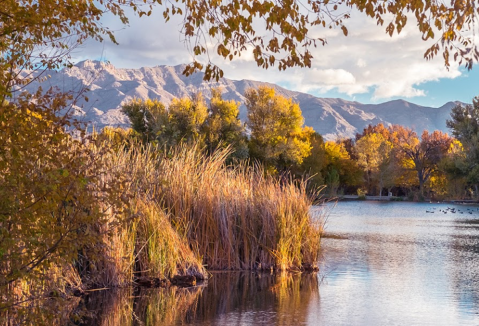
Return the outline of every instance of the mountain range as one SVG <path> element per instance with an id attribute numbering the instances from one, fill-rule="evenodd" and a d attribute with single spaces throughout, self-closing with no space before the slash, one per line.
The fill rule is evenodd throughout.
<path id="1" fill-rule="evenodd" d="M 134 69 L 117 68 L 109 63 L 85 60 L 72 67 L 57 71 L 48 71 L 43 73 L 49 77 L 40 84 L 43 88 L 56 87 L 62 91 L 72 91 L 74 95 L 88 89 L 84 94 L 88 97 L 88 102 L 80 97 L 75 107 L 77 117 L 100 128 L 107 126 L 116 126 L 127 127 L 130 123 L 121 110 L 121 104 L 133 98 L 156 98 L 167 104 L 175 97 L 185 97 L 197 92 L 202 92 L 206 99 L 210 99 L 212 87 L 221 87 L 224 99 L 232 99 L 241 102 L 240 119 L 245 122 L 247 114 L 243 94 L 247 88 L 265 85 L 274 88 L 276 93 L 291 98 L 300 105 L 306 124 L 322 135 L 327 140 L 332 140 L 338 137 L 353 137 L 369 124 L 398 124 L 412 128 L 420 134 L 425 128 L 430 131 L 437 130 L 448 132 L 446 121 L 450 116 L 451 109 L 461 102 L 449 102 L 438 108 L 421 106 L 402 100 L 396 100 L 378 104 L 367 104 L 335 98 L 321 98 L 308 94 L 289 90 L 273 84 L 249 80 L 231 80 L 224 77 L 218 81 L 208 82 L 203 81 L 203 73 L 199 72 L 187 77 L 181 74 L 185 65 L 145 67 Z M 40 83 L 36 82 L 25 87 L 30 91 L 35 91 Z"/>

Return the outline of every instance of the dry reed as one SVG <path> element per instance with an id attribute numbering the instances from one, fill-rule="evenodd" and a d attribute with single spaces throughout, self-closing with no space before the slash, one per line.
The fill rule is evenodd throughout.
<path id="1" fill-rule="evenodd" d="M 260 166 L 241 165 L 234 167 L 227 167 L 225 161 L 229 154 L 228 150 L 218 150 L 210 156 L 205 156 L 199 148 L 183 146 L 159 157 L 153 146 L 140 149 L 134 148 L 118 153 L 121 163 L 116 166 L 126 166 L 136 188 L 136 194 L 141 193 L 144 201 L 157 204 L 165 211 L 171 224 L 181 238 L 186 239 L 197 256 L 202 256 L 204 264 L 210 269 L 298 269 L 304 264 L 315 265 L 318 256 L 321 228 L 318 220 L 311 216 L 310 211 L 313 200 L 307 193 L 305 182 L 284 178 L 280 179 L 267 176 Z"/>
<path id="2" fill-rule="evenodd" d="M 130 284 L 136 277 L 167 278 L 176 275 L 193 275 L 198 278 L 206 278 L 206 269 L 258 269 L 299 270 L 306 266 L 315 266 L 318 256 L 322 229 L 319 219 L 311 215 L 310 210 L 314 196 L 308 196 L 305 181 L 295 181 L 290 178 L 276 178 L 266 175 L 260 166 L 239 165 L 234 167 L 226 165 L 229 149 L 218 150 L 208 157 L 196 146 L 181 146 L 166 154 L 151 145 L 141 146 L 123 145 L 109 151 L 100 150 L 103 145 L 93 142 L 89 146 L 98 147 L 106 172 L 101 176 L 104 183 L 120 175 L 128 177 L 126 181 L 119 184 L 126 189 L 116 192 L 121 194 L 121 200 L 129 203 L 129 210 L 119 211 L 104 207 L 111 217 L 97 223 L 97 234 L 102 237 L 101 244 L 93 254 L 76 263 L 78 268 L 80 263 L 87 267 L 72 279 L 65 281 L 61 277 L 53 277 L 45 289 L 85 288 L 93 286 L 110 287 Z M 65 269 L 48 271 L 58 276 L 63 275 Z"/>

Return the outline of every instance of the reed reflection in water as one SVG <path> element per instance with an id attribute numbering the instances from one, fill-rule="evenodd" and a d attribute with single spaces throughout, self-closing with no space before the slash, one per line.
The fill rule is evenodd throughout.
<path id="1" fill-rule="evenodd" d="M 310 304 L 317 305 L 319 301 L 318 279 L 317 274 L 259 274 L 248 272 L 222 272 L 213 274 L 207 285 L 184 289 L 177 288 L 141 289 L 135 294 L 132 289 L 117 291 L 107 291 L 90 295 L 81 314 L 85 314 L 81 325 L 95 326 L 140 325 L 148 326 L 165 325 L 300 325 L 306 324 Z"/>

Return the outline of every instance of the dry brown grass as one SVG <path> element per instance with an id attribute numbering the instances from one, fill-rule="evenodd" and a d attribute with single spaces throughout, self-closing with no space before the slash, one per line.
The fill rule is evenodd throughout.
<path id="1" fill-rule="evenodd" d="M 152 145 L 144 147 L 133 146 L 121 149 L 109 160 L 113 167 L 123 169 L 123 173 L 130 176 L 132 191 L 137 198 L 133 215 L 140 216 L 137 223 L 135 252 L 140 246 L 141 269 L 148 275 L 170 276 L 176 272 L 180 274 L 204 273 L 191 257 L 201 257 L 207 269 L 264 269 L 299 270 L 303 264 L 315 265 L 317 261 L 322 230 L 320 219 L 311 215 L 310 210 L 314 196 L 308 196 L 305 181 L 295 181 L 288 177 L 277 178 L 266 175 L 260 166 L 241 165 L 233 167 L 225 165 L 229 150 L 219 150 L 207 157 L 197 146 L 181 146 L 166 154 L 160 154 Z M 182 248 L 181 255 L 170 248 L 169 243 L 175 248 Z M 163 235 L 159 233 L 159 226 L 165 226 Z"/>
<path id="2" fill-rule="evenodd" d="M 183 147 L 156 159 L 153 147 L 148 147 L 139 154 L 135 148 L 127 156 L 134 161 L 131 175 L 141 176 L 141 182 L 136 183 L 148 200 L 159 204 L 167 213 L 172 226 L 180 235 L 186 239 L 197 255 L 201 255 L 208 269 L 252 269 L 257 267 L 283 269 L 299 269 L 303 263 L 315 264 L 318 256 L 321 228 L 318 220 L 311 216 L 310 208 L 313 203 L 312 197 L 307 195 L 305 182 L 296 181 L 286 178 L 280 179 L 266 176 L 261 167 L 242 165 L 234 167 L 227 167 L 225 161 L 229 153 L 227 150 L 220 150 L 207 157 L 196 147 Z"/>

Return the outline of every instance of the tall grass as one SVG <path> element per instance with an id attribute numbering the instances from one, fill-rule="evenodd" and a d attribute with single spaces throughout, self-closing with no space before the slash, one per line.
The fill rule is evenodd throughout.
<path id="1" fill-rule="evenodd" d="M 203 263 L 210 269 L 300 269 L 304 263 L 314 265 L 317 261 L 320 241 L 321 227 L 318 219 L 310 215 L 310 208 L 313 203 L 313 196 L 308 196 L 305 181 L 294 181 L 290 178 L 274 178 L 266 175 L 260 166 L 241 165 L 234 167 L 227 167 L 225 161 L 229 154 L 228 150 L 219 150 L 210 156 L 205 156 L 197 146 L 182 146 L 169 153 L 159 156 L 153 147 L 147 147 L 140 150 L 132 148 L 128 151 L 120 151 L 117 158 L 118 166 L 125 166 L 132 177 L 138 193 L 142 193 L 146 203 L 153 206 L 157 213 L 163 211 L 173 230 L 178 231 L 178 237 L 185 239 L 196 256 L 203 256 Z M 144 234 L 152 234 L 147 226 Z M 156 250 L 159 256 L 161 251 Z"/>
<path id="2" fill-rule="evenodd" d="M 148 145 L 144 147 L 133 146 L 121 148 L 108 160 L 114 168 L 124 169 L 122 173 L 129 175 L 136 198 L 132 210 L 134 215 L 138 215 L 135 251 L 139 259 L 141 268 L 148 276 L 159 275 L 170 276 L 174 274 L 205 274 L 192 257 L 202 257 L 203 264 L 209 269 L 265 269 L 300 270 L 304 265 L 313 266 L 317 263 L 322 229 L 319 218 L 311 215 L 310 209 L 316 194 L 308 195 L 305 181 L 298 181 L 288 177 L 278 178 L 267 176 L 261 166 L 240 165 L 232 167 L 226 165 L 229 149 L 221 149 L 208 156 L 197 146 L 182 145 L 167 153 L 160 153 L 154 146 Z"/>
<path id="3" fill-rule="evenodd" d="M 181 146 L 168 153 L 162 153 L 152 145 L 142 146 L 122 145 L 113 150 L 103 150 L 104 146 L 111 146 L 100 142 L 90 142 L 93 158 L 97 152 L 104 167 L 97 189 L 99 199 L 108 194 L 99 192 L 110 184 L 109 180 L 122 176 L 128 177 L 117 183 L 122 202 L 127 203 L 128 209 L 117 210 L 113 207 L 102 207 L 107 217 L 93 222 L 84 229 L 98 236 L 100 241 L 85 246 L 74 259 L 64 266 L 55 265 L 45 272 L 51 281 L 38 290 L 39 285 L 20 281 L 12 285 L 11 293 L 17 293 L 17 302 L 29 297 L 29 290 L 68 296 L 74 288 L 83 290 L 94 287 L 114 287 L 128 285 L 139 277 L 158 278 L 170 278 L 176 275 L 192 275 L 199 279 L 207 278 L 206 269 L 217 270 L 228 269 L 232 270 L 251 269 L 301 270 L 306 266 L 313 266 L 317 263 L 322 230 L 319 218 L 312 216 L 310 210 L 314 196 L 308 196 L 305 182 L 294 180 L 288 177 L 276 178 L 267 175 L 259 165 L 251 166 L 247 165 L 227 166 L 228 149 L 219 150 L 207 157 L 198 146 Z M 0 317 L 9 313 L 0 310 Z M 28 308 L 28 304 L 20 304 L 24 308 Z"/>

